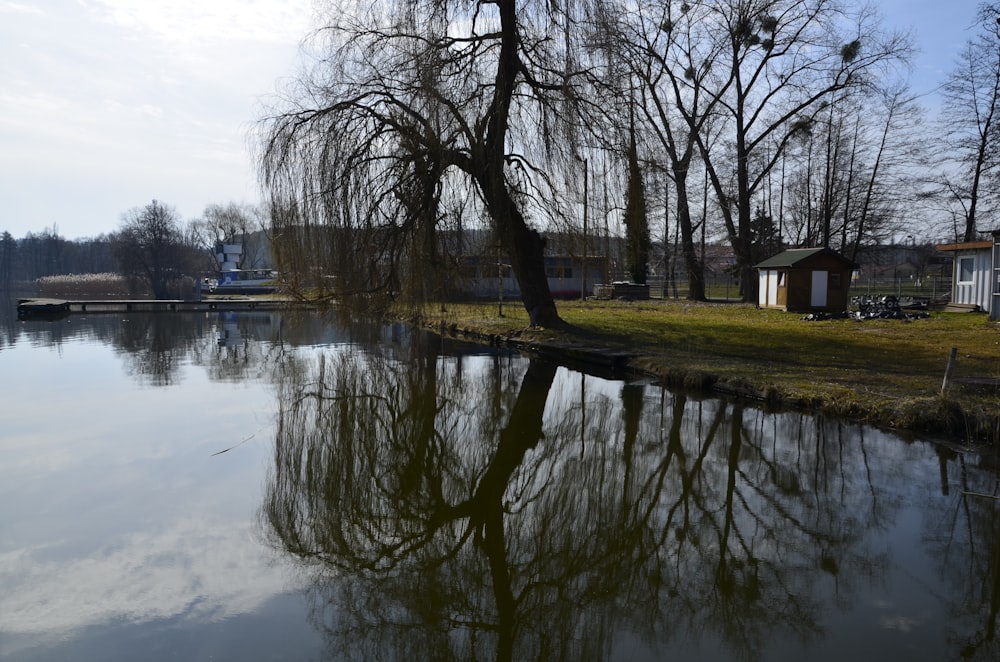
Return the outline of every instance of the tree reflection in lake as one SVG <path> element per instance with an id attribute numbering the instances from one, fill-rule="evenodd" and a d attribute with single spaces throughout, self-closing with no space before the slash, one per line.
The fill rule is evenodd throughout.
<path id="1" fill-rule="evenodd" d="M 112 346 L 121 358 L 126 372 L 140 384 L 155 387 L 175 385 L 183 362 L 205 367 L 212 381 L 240 382 L 250 379 L 268 379 L 268 372 L 284 358 L 288 358 L 287 348 L 307 345 L 368 344 L 376 342 L 382 330 L 369 327 L 348 327 L 338 324 L 333 314 L 325 315 L 310 310 L 185 312 L 177 313 L 113 313 L 73 314 L 57 320 L 37 319 L 17 320 L 15 302 L 11 302 L 0 317 L 0 349 L 25 341 L 38 346 L 59 348 L 71 340 L 83 338 Z"/>
<path id="2" fill-rule="evenodd" d="M 265 533 L 284 558 L 304 570 L 315 627 L 327 635 L 332 657 L 442 659 L 845 659 L 998 659 L 996 628 L 1000 590 L 1000 535 L 996 459 L 909 442 L 873 429 L 799 414 L 772 414 L 716 400 L 700 400 L 639 383 L 620 384 L 515 356 L 446 356 L 441 341 L 397 327 L 363 331 L 339 328 L 322 316 L 257 313 L 236 315 L 72 316 L 56 323 L 17 320 L 4 327 L 4 348 L 23 342 L 55 349 L 77 334 L 113 345 L 131 377 L 145 386 L 171 386 L 195 372 L 176 369 L 183 363 L 204 366 L 210 381 L 273 381 L 277 390 L 274 458 L 260 514 Z M 83 351 L 87 343 L 67 343 L 69 355 Z"/>
<path id="3" fill-rule="evenodd" d="M 752 660 L 780 641 L 798 655 L 828 638 L 827 621 L 858 606 L 859 595 L 882 591 L 890 562 L 886 535 L 904 502 L 902 485 L 917 484 L 921 464 L 904 461 L 910 447 L 897 440 L 870 443 L 863 428 L 801 415 L 774 415 L 719 401 L 699 401 L 653 388 L 580 377 L 542 361 L 494 357 L 490 363 L 438 359 L 434 340 L 415 341 L 411 363 L 404 365 L 374 353 L 324 355 L 280 382 L 275 464 L 260 515 L 271 544 L 300 560 L 310 579 L 315 623 L 344 658 L 502 659 L 612 659 L 636 651 L 719 648 Z M 996 585 L 986 591 L 995 601 Z"/>
<path id="4" fill-rule="evenodd" d="M 948 634 L 950 642 L 963 659 L 999 659 L 1000 651 L 997 629 L 1000 616 L 1000 511 L 997 500 L 1000 496 L 1000 476 L 996 473 L 999 448 L 991 457 L 981 456 L 979 461 L 991 464 L 988 472 L 969 465 L 966 457 L 956 453 L 947 453 L 958 465 L 958 492 L 945 508 L 931 512 L 926 524 L 925 542 L 938 564 L 936 569 L 948 584 L 954 597 L 950 609 L 956 621 L 974 623 L 968 631 L 950 627 Z M 948 485 L 946 453 L 942 451 L 942 483 Z"/>

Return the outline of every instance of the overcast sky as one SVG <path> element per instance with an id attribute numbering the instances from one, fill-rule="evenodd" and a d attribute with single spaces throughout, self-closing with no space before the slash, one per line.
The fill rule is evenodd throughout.
<path id="1" fill-rule="evenodd" d="M 247 132 L 260 113 L 260 101 L 275 92 L 279 79 L 295 74 L 298 43 L 310 27 L 312 0 L 0 0 L 0 232 L 8 230 L 15 238 L 54 227 L 61 236 L 73 239 L 114 231 L 126 210 L 146 205 L 154 198 L 175 207 L 185 221 L 198 217 L 209 203 L 258 202 L 256 179 L 249 159 Z M 888 27 L 913 30 L 920 53 L 912 81 L 915 92 L 928 92 L 936 86 L 968 36 L 977 3 L 973 0 L 879 0 Z"/>

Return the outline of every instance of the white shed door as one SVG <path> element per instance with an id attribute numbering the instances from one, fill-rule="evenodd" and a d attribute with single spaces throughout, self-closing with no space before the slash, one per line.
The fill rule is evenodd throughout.
<path id="1" fill-rule="evenodd" d="M 813 271 L 812 276 L 811 307 L 825 307 L 827 304 L 828 271 Z"/>
<path id="2" fill-rule="evenodd" d="M 761 271 L 759 275 L 759 286 L 758 304 L 761 306 L 775 306 L 777 303 L 778 271 Z"/>

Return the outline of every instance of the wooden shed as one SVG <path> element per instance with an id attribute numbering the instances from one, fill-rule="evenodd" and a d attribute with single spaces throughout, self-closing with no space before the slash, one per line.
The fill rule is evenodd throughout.
<path id="1" fill-rule="evenodd" d="M 849 299 L 848 293 L 852 272 L 859 266 L 833 250 L 826 248 L 802 248 L 786 250 L 756 265 L 759 276 L 758 306 L 762 308 L 773 308 L 797 312 L 838 312 L 847 310 Z"/>

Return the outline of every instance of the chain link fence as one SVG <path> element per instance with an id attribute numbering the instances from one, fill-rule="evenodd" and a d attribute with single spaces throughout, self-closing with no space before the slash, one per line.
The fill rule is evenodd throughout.
<path id="1" fill-rule="evenodd" d="M 950 277 L 933 275 L 923 278 L 916 277 L 894 278 L 856 278 L 851 282 L 850 296 L 857 297 L 879 298 L 885 296 L 894 296 L 898 299 L 912 299 L 934 304 L 946 303 L 950 300 L 952 281 Z M 687 281 L 670 279 L 660 276 L 648 278 L 649 296 L 654 299 L 687 299 L 689 290 Z M 706 277 L 706 297 L 713 301 L 738 301 L 742 299 L 739 283 L 735 277 Z"/>

